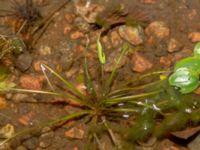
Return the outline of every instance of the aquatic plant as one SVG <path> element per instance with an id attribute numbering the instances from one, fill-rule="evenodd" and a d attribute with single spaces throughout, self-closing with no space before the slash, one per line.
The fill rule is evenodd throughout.
<path id="1" fill-rule="evenodd" d="M 16 35 L 23 35 L 21 36 L 26 43 L 28 43 L 27 46 L 30 47 L 36 44 L 36 43 L 40 38 L 45 31 L 46 29 L 52 21 L 54 17 L 54 14 L 57 12 L 66 5 L 69 1 L 66 1 L 61 4 L 57 7 L 56 7 L 54 11 L 50 12 L 49 12 L 47 16 L 43 17 L 40 12 L 41 12 L 39 8 L 35 3 L 35 1 L 31 0 L 11 0 L 11 8 L 8 10 L 0 10 L 1 14 L 0 13 L 0 17 L 3 17 L 8 16 L 7 22 L 12 28 L 13 26 Z"/>
<path id="2" fill-rule="evenodd" d="M 21 40 L 22 39 L 16 36 L 12 36 L 0 35 L 0 60 L 6 55 L 11 53 L 18 54 L 22 52 L 25 48 L 25 45 L 24 42 Z"/>
<path id="3" fill-rule="evenodd" d="M 33 1 L 34 0 L 24 0 L 20 1 L 16 0 L 11 0 L 11 5 L 9 10 L 0 10 L 0 11 L 4 13 L 0 15 L 3 16 L 9 16 L 11 20 L 11 24 L 14 24 L 14 26 L 13 26 L 16 32 L 16 33 L 23 32 L 21 33 L 25 33 L 29 32 L 28 30 L 35 25 L 35 23 L 39 21 L 42 18 L 40 12 L 38 8 Z"/>
<path id="4" fill-rule="evenodd" d="M 158 71 L 145 74 L 123 83 L 114 88 L 113 87 L 113 82 L 116 76 L 118 63 L 120 62 L 123 55 L 127 54 L 129 47 L 127 43 L 123 44 L 120 52 L 120 56 L 115 60 L 115 65 L 111 73 L 106 77 L 104 73 L 104 64 L 106 63 L 106 59 L 103 48 L 99 39 L 97 39 L 97 46 L 98 56 L 101 67 L 101 88 L 100 92 L 97 92 L 88 68 L 88 61 L 86 57 L 83 59 L 84 77 L 85 84 L 87 88 L 85 95 L 75 86 L 56 72 L 56 71 L 44 64 L 40 65 L 48 83 L 52 90 L 50 91 L 40 91 L 15 88 L 16 87 L 1 88 L 1 91 L 7 91 L 9 90 L 19 92 L 24 92 L 46 94 L 62 97 L 67 99 L 69 104 L 72 104 L 80 108 L 80 110 L 63 117 L 58 118 L 54 120 L 35 127 L 25 129 L 25 130 L 15 134 L 11 137 L 3 141 L 0 145 L 18 136 L 41 129 L 46 126 L 53 127 L 57 125 L 61 125 L 65 122 L 72 119 L 76 120 L 81 119 L 83 124 L 84 123 L 88 125 L 87 141 L 84 149 L 102 149 L 101 138 L 103 134 L 108 133 L 114 148 L 123 149 L 126 147 L 133 147 L 137 140 L 146 140 L 151 136 L 160 137 L 168 131 L 182 129 L 188 122 L 199 123 L 200 119 L 200 101 L 195 95 L 182 95 L 170 85 L 168 83 L 168 78 L 164 75 L 168 71 Z M 67 92 L 58 92 L 53 89 L 55 89 L 48 76 L 48 71 L 55 76 L 66 85 Z M 151 78 L 148 82 L 140 83 L 147 78 Z M 89 47 L 86 44 L 86 49 Z"/>
<path id="5" fill-rule="evenodd" d="M 200 64 L 200 42 L 198 42 L 195 47 L 194 50 L 194 55 L 190 57 L 185 58 L 177 62 L 174 68 L 174 70 L 173 74 L 169 77 L 169 81 L 170 85 L 180 88 L 180 92 L 184 94 L 193 92 L 199 85 Z"/>

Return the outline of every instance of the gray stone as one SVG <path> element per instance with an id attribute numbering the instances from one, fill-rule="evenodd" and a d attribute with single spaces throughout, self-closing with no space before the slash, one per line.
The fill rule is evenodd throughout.
<path id="1" fill-rule="evenodd" d="M 188 146 L 190 150 L 198 150 L 200 147 L 200 134 L 191 142 L 190 142 Z"/>
<path id="2" fill-rule="evenodd" d="M 33 59 L 30 53 L 26 52 L 20 55 L 19 56 L 16 61 L 16 67 L 22 71 L 23 72 L 29 69 L 33 60 Z"/>

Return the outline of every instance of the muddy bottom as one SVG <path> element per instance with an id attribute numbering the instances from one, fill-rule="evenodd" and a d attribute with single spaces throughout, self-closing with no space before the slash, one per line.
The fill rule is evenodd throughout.
<path id="1" fill-rule="evenodd" d="M 153 83 L 163 77 L 167 78 L 173 69 L 175 63 L 183 58 L 193 55 L 193 49 L 196 43 L 200 41 L 200 1 L 196 0 L 111 0 L 102 1 L 98 0 L 64 0 L 60 1 L 52 0 L 0 0 L 0 74 L 0 81 L 15 88 L 10 90 L 6 85 L 0 85 L 2 90 L 0 98 L 0 142 L 10 138 L 6 143 L 0 145 L 1 150 L 80 150 L 87 149 L 94 150 L 131 149 L 141 149 L 162 150 L 167 149 L 194 150 L 199 147 L 199 103 L 199 88 L 194 93 L 183 98 L 177 89 L 170 87 L 174 92 L 171 96 L 161 97 L 170 91 L 165 86 L 157 87 L 159 85 L 139 87 L 137 91 L 120 93 L 118 89 L 123 89 L 122 85 L 134 79 L 128 86 L 140 86 Z M 173 107 L 163 106 L 163 113 L 160 101 L 165 102 L 164 98 L 170 98 L 174 96 L 184 100 L 184 106 L 178 104 Z M 91 101 L 85 105 L 76 101 L 71 101 L 72 98 L 43 92 L 43 91 L 69 93 L 78 99 L 82 96 Z M 174 113 L 174 116 L 182 117 L 187 119 L 169 119 L 170 123 L 183 122 L 183 126 L 170 126 L 165 119 L 167 126 L 160 127 L 161 121 Z M 88 76 L 83 65 L 87 57 L 87 66 L 96 94 L 95 96 L 92 90 L 88 90 L 85 80 Z M 99 36 L 106 59 L 106 63 L 101 62 L 100 56 L 97 50 L 97 40 Z M 114 67 L 118 71 L 106 90 L 106 82 Z M 61 79 L 60 75 L 75 86 L 81 94 L 77 96 L 73 89 Z M 134 95 L 148 93 L 149 96 L 140 97 L 133 103 L 127 96 Z M 166 71 L 149 78 L 139 79 L 142 75 L 159 71 Z M 126 96 L 129 101 L 116 102 L 118 97 Z M 65 117 L 78 112 L 84 113 L 70 118 Z M 160 94 L 152 94 L 153 90 L 163 89 Z M 124 42 L 128 45 L 127 51 L 123 53 Z M 178 130 L 182 130 L 184 135 L 173 133 Z M 109 101 L 100 105 L 99 99 Z M 196 101 L 192 103 L 184 99 L 190 99 Z M 194 118 L 190 119 L 190 109 Z M 143 122 L 138 126 L 145 125 L 136 128 L 138 122 Z M 14 39 L 21 39 L 16 44 Z M 117 58 L 121 59 L 116 66 Z M 155 132 L 157 125 L 160 130 Z M 57 72 L 59 76 L 52 72 Z M 188 132 L 183 132 L 190 128 Z M 179 113 L 184 111 L 185 114 Z M 52 70 L 48 69 L 48 65 Z M 108 93 L 108 97 L 104 96 Z"/>

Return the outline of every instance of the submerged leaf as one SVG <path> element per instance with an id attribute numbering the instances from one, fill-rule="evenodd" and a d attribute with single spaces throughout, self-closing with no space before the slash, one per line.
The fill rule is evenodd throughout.
<path id="1" fill-rule="evenodd" d="M 96 97 L 96 92 L 92 81 L 90 76 L 88 68 L 87 60 L 85 57 L 84 66 L 83 64 L 84 70 L 85 80 L 87 88 L 88 93 L 94 95 L 92 96 Z"/>

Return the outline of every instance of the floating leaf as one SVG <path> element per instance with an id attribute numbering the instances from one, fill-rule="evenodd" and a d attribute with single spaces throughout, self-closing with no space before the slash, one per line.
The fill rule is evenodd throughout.
<path id="1" fill-rule="evenodd" d="M 185 94 L 188 93 L 192 92 L 193 91 L 198 87 L 199 83 L 199 79 L 198 74 L 192 72 L 192 71 L 185 67 L 186 68 L 180 68 L 175 71 L 177 72 L 175 72 L 169 77 L 169 81 L 170 85 L 175 86 L 180 88 L 180 92 Z"/>

